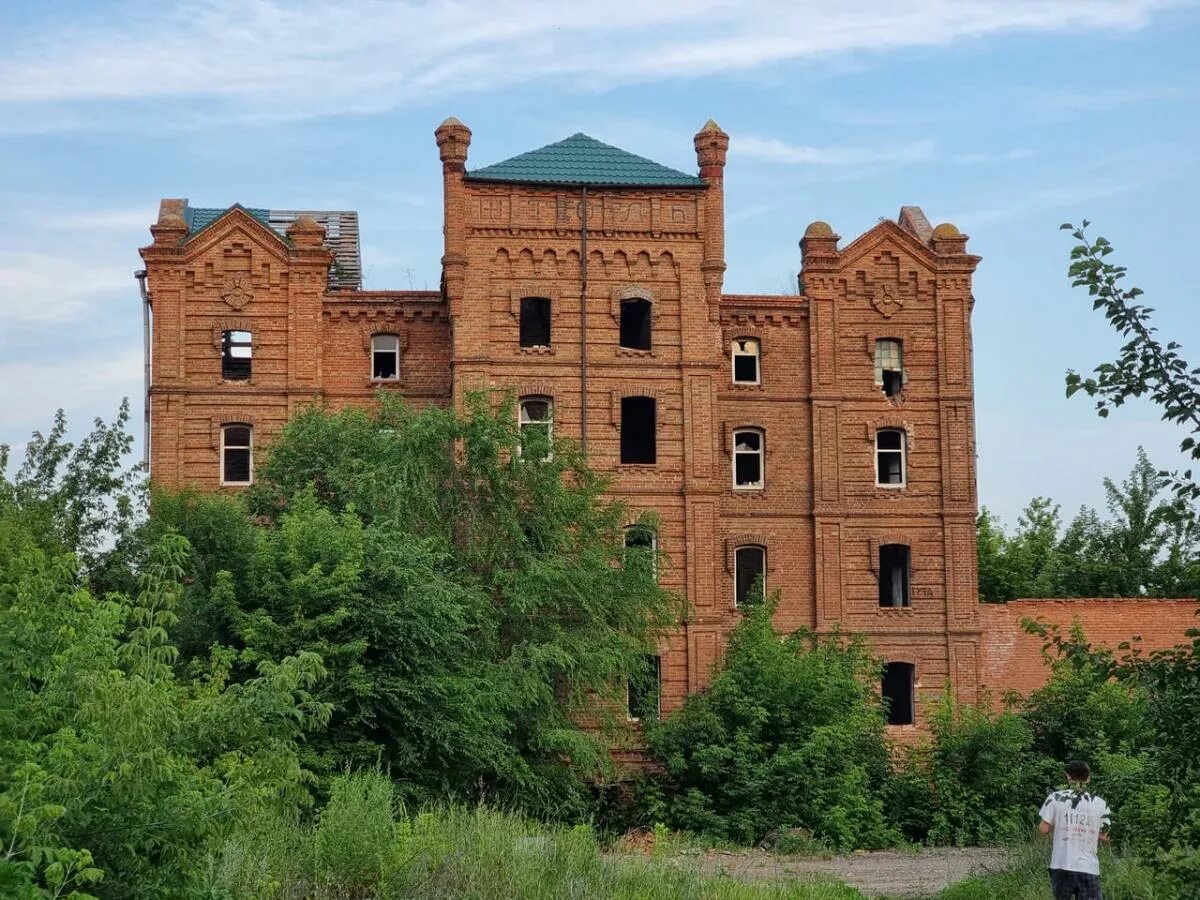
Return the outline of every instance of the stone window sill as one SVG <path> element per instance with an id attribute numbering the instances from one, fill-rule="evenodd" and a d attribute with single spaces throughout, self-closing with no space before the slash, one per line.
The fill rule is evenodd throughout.
<path id="1" fill-rule="evenodd" d="M 656 464 L 634 463 L 618 463 L 618 471 L 623 474 L 654 474 L 660 472 Z"/>
<path id="2" fill-rule="evenodd" d="M 555 355 L 555 348 L 549 345 L 538 345 L 540 346 L 519 347 L 517 352 L 522 355 Z"/>
<path id="3" fill-rule="evenodd" d="M 897 607 L 893 606 L 876 606 L 876 614 L 883 616 L 896 615 L 900 616 L 913 614 L 913 608 L 910 602 L 910 605 Z"/>
<path id="4" fill-rule="evenodd" d="M 617 355 L 621 357 L 634 358 L 657 358 L 657 353 L 653 350 L 640 350 L 622 347 L 618 347 L 617 351 Z"/>
<path id="5" fill-rule="evenodd" d="M 366 383 L 367 387 L 380 388 L 390 387 L 397 388 L 401 387 L 400 379 L 396 378 L 390 379 L 369 379 Z"/>

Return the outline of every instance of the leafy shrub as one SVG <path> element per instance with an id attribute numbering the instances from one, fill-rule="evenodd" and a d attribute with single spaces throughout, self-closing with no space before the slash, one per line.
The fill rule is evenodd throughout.
<path id="1" fill-rule="evenodd" d="M 843 641 L 839 635 L 822 638 L 802 631 L 782 638 L 772 629 L 773 601 L 754 607 L 732 633 L 724 663 L 705 692 L 689 697 L 681 709 L 664 722 L 647 728 L 647 744 L 665 771 L 663 812 L 669 824 L 727 840 L 755 843 L 777 828 L 807 828 L 816 839 L 838 848 L 882 846 L 896 840 L 897 832 L 885 822 L 880 789 L 887 777 L 888 759 L 881 703 L 873 688 L 880 669 L 860 640 Z"/>

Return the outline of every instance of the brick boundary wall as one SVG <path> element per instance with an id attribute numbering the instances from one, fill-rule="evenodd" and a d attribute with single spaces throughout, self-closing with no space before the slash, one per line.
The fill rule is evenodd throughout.
<path id="1" fill-rule="evenodd" d="M 1200 627 L 1200 601 L 1188 599 L 1022 599 L 1004 603 L 984 603 L 979 606 L 980 623 L 983 633 L 981 671 L 981 684 L 996 697 L 1009 689 L 1025 695 L 1044 684 L 1050 673 L 1042 658 L 1042 639 L 1023 630 L 1021 620 L 1028 617 L 1068 629 L 1078 620 L 1089 642 L 1115 649 L 1123 642 L 1138 637 L 1144 651 L 1168 648 L 1189 641 L 1185 631 Z"/>

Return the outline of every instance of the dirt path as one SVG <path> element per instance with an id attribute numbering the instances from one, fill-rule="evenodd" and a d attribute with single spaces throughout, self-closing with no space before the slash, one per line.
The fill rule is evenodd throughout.
<path id="1" fill-rule="evenodd" d="M 857 888 L 868 897 L 927 897 L 969 876 L 1003 870 L 1007 861 L 1006 851 L 996 848 L 933 848 L 914 853 L 887 851 L 862 853 L 825 859 L 799 856 L 784 856 L 761 851 L 709 851 L 692 858 L 704 873 L 724 872 L 733 877 L 746 880 L 769 879 L 786 879 L 792 876 L 816 873 L 831 875 Z"/>

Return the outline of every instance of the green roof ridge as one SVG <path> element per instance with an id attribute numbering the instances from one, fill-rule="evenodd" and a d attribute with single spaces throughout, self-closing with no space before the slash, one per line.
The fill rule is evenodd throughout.
<path id="1" fill-rule="evenodd" d="M 565 139 L 488 166 L 466 173 L 467 180 L 570 185 L 669 187 L 704 187 L 704 180 L 608 144 L 580 132 Z"/>

